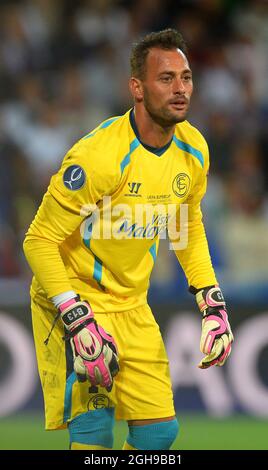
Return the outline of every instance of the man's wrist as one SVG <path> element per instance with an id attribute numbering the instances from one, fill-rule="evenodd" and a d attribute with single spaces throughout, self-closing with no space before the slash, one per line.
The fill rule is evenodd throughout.
<path id="1" fill-rule="evenodd" d="M 58 309 L 63 315 L 63 312 L 75 305 L 80 301 L 80 297 L 79 296 L 75 296 L 75 297 L 63 302 L 62 303 L 58 305 Z"/>
<path id="2" fill-rule="evenodd" d="M 72 299 L 75 299 L 77 296 L 76 292 L 72 290 L 64 292 L 52 297 L 51 300 L 56 308 L 59 309 L 60 306 L 64 303 Z"/>
<path id="3" fill-rule="evenodd" d="M 197 289 L 190 285 L 189 291 L 195 295 L 197 304 L 198 304 L 199 310 L 203 313 L 206 309 L 211 308 L 225 308 L 226 306 L 224 298 L 221 289 L 217 284 L 212 286 L 205 287 L 203 288 Z"/>

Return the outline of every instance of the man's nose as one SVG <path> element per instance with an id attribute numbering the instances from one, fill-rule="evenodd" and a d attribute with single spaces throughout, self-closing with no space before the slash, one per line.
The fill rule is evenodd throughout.
<path id="1" fill-rule="evenodd" d="M 178 77 L 174 82 L 173 90 L 174 94 L 185 94 L 186 88 L 185 90 L 185 85 L 182 79 Z"/>

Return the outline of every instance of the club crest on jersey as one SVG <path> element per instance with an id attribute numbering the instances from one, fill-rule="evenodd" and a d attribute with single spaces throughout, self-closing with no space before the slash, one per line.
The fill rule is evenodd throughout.
<path id="1" fill-rule="evenodd" d="M 96 394 L 90 399 L 87 406 L 88 408 L 88 410 L 95 409 L 100 409 L 107 408 L 111 407 L 111 403 L 109 398 L 106 395 L 102 394 Z"/>
<path id="2" fill-rule="evenodd" d="M 65 170 L 63 177 L 63 181 L 65 186 L 72 191 L 80 189 L 84 186 L 85 180 L 85 173 L 82 167 L 81 167 L 77 165 L 72 165 Z"/>
<path id="3" fill-rule="evenodd" d="M 190 177 L 185 173 L 179 173 L 174 179 L 172 185 L 173 193 L 174 191 L 175 195 L 181 198 L 182 198 L 187 195 L 188 192 L 190 187 Z"/>

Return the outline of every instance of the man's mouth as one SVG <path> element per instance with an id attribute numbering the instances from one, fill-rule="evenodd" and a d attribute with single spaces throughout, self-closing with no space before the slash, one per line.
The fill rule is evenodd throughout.
<path id="1" fill-rule="evenodd" d="M 188 105 L 188 101 L 184 99 L 178 99 L 170 101 L 170 105 L 174 108 L 180 110 L 184 109 Z"/>

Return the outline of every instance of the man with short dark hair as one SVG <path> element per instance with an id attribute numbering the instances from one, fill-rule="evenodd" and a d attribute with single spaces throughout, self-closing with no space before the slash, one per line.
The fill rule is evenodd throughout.
<path id="1" fill-rule="evenodd" d="M 202 220 L 200 203 L 205 191 L 209 160 L 207 144 L 201 134 L 185 120 L 193 91 L 192 74 L 181 35 L 176 30 L 168 29 L 147 36 L 132 48 L 130 88 L 135 107 L 122 116 L 108 119 L 74 145 L 66 155 L 59 171 L 53 178 L 24 243 L 25 253 L 34 273 L 31 291 L 34 335 L 39 369 L 45 400 L 47 429 L 69 428 L 71 449 L 112 449 L 114 417 L 126 420 L 130 428 L 124 449 L 169 449 L 177 436 L 178 424 L 174 409 L 168 361 L 159 328 L 147 303 L 147 293 L 150 275 L 156 258 L 159 240 L 168 229 L 175 253 L 185 273 L 203 316 L 200 347 L 205 356 L 198 367 L 222 366 L 230 353 L 233 339 L 222 294 L 214 274 Z"/>

